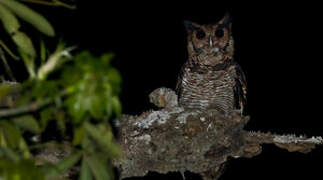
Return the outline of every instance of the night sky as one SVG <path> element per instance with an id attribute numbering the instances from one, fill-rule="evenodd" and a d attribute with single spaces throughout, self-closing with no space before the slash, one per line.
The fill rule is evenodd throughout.
<path id="1" fill-rule="evenodd" d="M 251 120 L 245 129 L 276 132 L 281 134 L 292 133 L 299 135 L 306 134 L 310 136 L 323 136 L 323 130 L 321 113 L 322 87 L 322 69 L 320 63 L 322 59 L 322 43 L 321 13 L 313 6 L 303 4 L 293 7 L 289 5 L 273 4 L 246 4 L 242 6 L 235 4 L 220 4 L 214 5 L 195 2 L 189 5 L 128 4 L 98 3 L 104 1 L 84 1 L 78 3 L 79 9 L 73 11 L 61 8 L 44 8 L 40 6 L 32 6 L 40 9 L 42 13 L 53 23 L 58 35 L 63 37 L 69 45 L 77 44 L 80 50 L 87 49 L 98 55 L 105 52 L 114 52 L 116 56 L 113 63 L 121 72 L 123 79 L 121 99 L 124 113 L 137 114 L 152 108 L 149 102 L 148 96 L 150 92 L 159 87 L 165 87 L 174 88 L 180 68 L 186 60 L 186 34 L 183 24 L 184 19 L 200 23 L 209 23 L 216 22 L 221 19 L 225 12 L 230 12 L 233 18 L 233 34 L 235 41 L 235 60 L 243 67 L 248 83 L 248 100 L 247 113 L 251 115 Z M 239 159 L 231 160 L 224 175 L 221 179 L 263 179 L 264 176 L 270 179 L 304 179 L 312 179 L 321 176 L 321 167 L 317 165 L 323 158 L 323 148 L 321 147 L 306 155 L 298 153 L 290 153 L 267 144 L 263 149 L 263 154 L 251 159 Z M 174 173 L 166 177 L 181 178 L 179 174 Z M 20 73 L 19 78 L 23 79 L 24 73 Z M 162 179 L 167 176 L 157 176 Z"/>

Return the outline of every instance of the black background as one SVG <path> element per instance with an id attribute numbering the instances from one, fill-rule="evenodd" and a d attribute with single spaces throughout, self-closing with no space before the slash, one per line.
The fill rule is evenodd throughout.
<path id="1" fill-rule="evenodd" d="M 38 5 L 33 7 L 40 10 L 55 25 L 58 36 L 62 36 L 71 45 L 77 44 L 80 49 L 89 49 L 94 53 L 98 55 L 105 52 L 114 52 L 116 57 L 113 63 L 121 72 L 123 79 L 123 90 L 121 97 L 124 113 L 133 114 L 138 114 L 153 107 L 149 103 L 148 94 L 156 88 L 164 86 L 174 88 L 180 68 L 186 60 L 186 34 L 183 25 L 183 20 L 190 20 L 199 23 L 211 23 L 220 20 L 225 12 L 231 12 L 233 19 L 233 34 L 235 41 L 235 57 L 245 72 L 248 83 L 248 105 L 247 110 L 252 119 L 245 129 L 267 131 L 283 134 L 292 133 L 298 135 L 323 136 L 322 118 L 321 111 L 322 89 L 321 84 L 322 80 L 320 60 L 322 62 L 322 41 L 321 14 L 314 4 L 277 4 L 254 3 L 246 4 L 189 2 L 181 4 L 162 4 L 130 3 L 119 4 L 101 1 L 79 1 L 78 10 L 72 11 L 61 8 L 44 8 Z M 230 161 L 222 180 L 239 178 L 244 179 L 315 179 L 322 177 L 320 163 L 323 159 L 322 146 L 307 155 L 299 153 L 290 153 L 270 145 L 265 145 L 262 154 L 252 159 L 235 159 Z M 164 179 L 169 178 L 182 179 L 178 173 L 173 173 L 166 175 L 158 175 L 152 173 L 144 179 Z M 25 73 L 19 72 L 19 79 L 24 79 Z M 191 174 L 188 178 L 195 179 Z M 16 66 L 16 72 L 21 70 Z"/>

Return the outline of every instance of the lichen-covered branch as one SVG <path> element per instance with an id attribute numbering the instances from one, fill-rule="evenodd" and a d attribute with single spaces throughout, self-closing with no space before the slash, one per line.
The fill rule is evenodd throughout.
<path id="1" fill-rule="evenodd" d="M 216 179 L 221 175 L 223 166 L 229 157 L 237 158 L 242 157 L 252 157 L 261 153 L 261 144 L 266 144 L 270 143 L 290 151 L 297 151 L 305 153 L 311 151 L 315 146 L 323 143 L 323 139 L 319 137 L 308 138 L 304 137 L 297 137 L 293 135 L 277 135 L 268 133 L 250 132 L 243 130 L 249 118 L 248 116 L 241 116 L 240 113 L 234 113 L 229 117 L 225 117 L 217 111 L 209 111 L 203 112 L 195 110 L 185 110 L 173 102 L 167 102 L 177 98 L 170 98 L 176 95 L 169 89 L 165 88 L 161 88 L 154 91 L 150 96 L 151 101 L 160 107 L 166 107 L 158 111 L 151 111 L 143 113 L 139 116 L 134 116 L 124 115 L 119 121 L 120 135 L 118 141 L 124 153 L 123 157 L 114 161 L 114 165 L 120 170 L 120 178 L 136 176 L 143 176 L 149 171 L 153 171 L 161 173 L 165 173 L 173 171 L 178 171 L 183 173 L 188 170 L 192 172 L 201 174 L 204 179 Z"/>
<path id="2" fill-rule="evenodd" d="M 322 137 L 314 137 L 308 138 L 305 136 L 301 136 L 297 137 L 296 135 L 280 135 L 268 133 L 254 132 L 249 132 L 245 134 L 245 137 L 248 142 L 252 142 L 258 144 L 273 144 L 281 148 L 286 149 L 290 152 L 295 152 L 295 151 L 299 152 L 306 153 L 310 152 L 317 145 L 323 144 L 323 140 Z"/>

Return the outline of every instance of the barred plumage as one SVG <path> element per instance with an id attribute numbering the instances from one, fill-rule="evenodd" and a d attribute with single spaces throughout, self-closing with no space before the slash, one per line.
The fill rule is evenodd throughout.
<path id="1" fill-rule="evenodd" d="M 199 25 L 195 23 L 187 22 L 186 25 L 188 32 L 188 47 L 189 59 L 183 66 L 180 73 L 177 84 L 176 89 L 179 99 L 179 104 L 185 108 L 206 110 L 210 109 L 214 109 L 219 111 L 228 116 L 233 110 L 238 109 L 242 111 L 245 103 L 246 87 L 246 83 L 244 75 L 240 67 L 233 59 L 233 39 L 231 33 L 231 23 L 229 15 L 226 15 L 220 22 L 214 25 Z"/>

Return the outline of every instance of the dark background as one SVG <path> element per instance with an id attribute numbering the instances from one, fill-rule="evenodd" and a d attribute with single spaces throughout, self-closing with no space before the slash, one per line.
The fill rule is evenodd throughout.
<path id="1" fill-rule="evenodd" d="M 115 53 L 116 57 L 113 63 L 121 72 L 123 79 L 123 90 L 121 97 L 124 113 L 133 114 L 138 114 L 151 108 L 147 95 L 156 88 L 164 86 L 174 88 L 180 68 L 186 60 L 186 34 L 183 25 L 183 20 L 190 20 L 199 23 L 209 23 L 216 22 L 221 19 L 225 12 L 231 12 L 233 19 L 233 34 L 235 41 L 235 58 L 242 67 L 246 75 L 248 83 L 248 104 L 247 111 L 252 119 L 245 129 L 275 132 L 280 134 L 295 133 L 296 135 L 323 136 L 321 109 L 322 91 L 322 69 L 320 64 L 322 48 L 322 41 L 321 14 L 313 5 L 301 3 L 294 7 L 295 3 L 286 5 L 278 4 L 222 4 L 218 3 L 212 4 L 197 2 L 178 5 L 144 4 L 135 3 L 129 4 L 118 4 L 100 1 L 78 1 L 78 10 L 72 11 L 61 8 L 45 8 L 38 5 L 33 7 L 40 10 L 52 23 L 56 29 L 58 36 L 62 36 L 70 45 L 78 44 L 79 49 L 89 49 L 97 55 L 110 51 Z M 290 153 L 270 145 L 265 145 L 262 154 L 252 159 L 238 159 L 230 160 L 226 172 L 221 179 L 262 179 L 266 178 L 271 179 L 314 179 L 321 176 L 321 162 L 323 158 L 322 146 L 307 155 L 299 153 Z M 159 175 L 151 173 L 145 179 L 163 179 L 170 178 L 181 179 L 180 173 L 171 173 L 167 175 Z M 20 67 L 16 66 L 14 70 L 20 80 L 26 78 L 26 73 L 22 72 Z M 198 178 L 190 174 L 189 178 L 194 179 Z M 54 40 L 47 38 L 49 42 Z"/>

